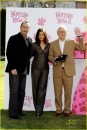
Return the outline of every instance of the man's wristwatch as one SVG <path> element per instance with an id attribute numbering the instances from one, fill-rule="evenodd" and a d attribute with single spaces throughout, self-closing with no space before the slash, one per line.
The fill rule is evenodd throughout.
<path id="1" fill-rule="evenodd" d="M 82 35 L 78 35 L 80 36 L 76 36 L 78 37 L 82 37 Z"/>

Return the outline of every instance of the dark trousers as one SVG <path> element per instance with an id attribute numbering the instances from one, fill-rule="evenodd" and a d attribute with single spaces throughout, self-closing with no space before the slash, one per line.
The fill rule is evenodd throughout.
<path id="1" fill-rule="evenodd" d="M 11 74 L 9 74 L 9 84 L 10 88 L 9 92 L 10 90 L 9 94 L 10 92 L 9 99 L 9 116 L 17 116 L 22 113 L 23 104 L 25 95 L 25 91 L 26 81 L 26 75 L 23 74 L 19 75 L 15 75 L 15 76 Z"/>
<path id="2" fill-rule="evenodd" d="M 34 105 L 36 112 L 36 113 L 41 114 L 43 110 L 45 100 L 46 94 L 47 85 L 48 77 L 49 70 L 32 70 L 32 84 L 33 98 Z"/>

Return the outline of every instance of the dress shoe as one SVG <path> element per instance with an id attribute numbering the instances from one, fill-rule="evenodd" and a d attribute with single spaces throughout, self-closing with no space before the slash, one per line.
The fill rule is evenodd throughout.
<path id="1" fill-rule="evenodd" d="M 27 116 L 27 114 L 22 113 L 20 114 L 18 115 L 20 116 Z"/>
<path id="2" fill-rule="evenodd" d="M 65 117 L 70 117 L 71 113 L 70 111 L 70 113 L 65 113 L 65 115 L 64 113 Z"/>
<path id="3" fill-rule="evenodd" d="M 59 113 L 56 113 L 56 116 L 60 116 L 62 113 L 63 112 Z"/>
<path id="4" fill-rule="evenodd" d="M 70 114 L 72 114 L 72 111 L 70 111 Z"/>
<path id="5" fill-rule="evenodd" d="M 9 118 L 14 119 L 21 120 L 21 117 L 19 116 L 9 116 Z"/>

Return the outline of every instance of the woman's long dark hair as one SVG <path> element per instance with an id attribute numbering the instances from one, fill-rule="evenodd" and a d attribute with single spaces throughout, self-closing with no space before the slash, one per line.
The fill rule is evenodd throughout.
<path id="1" fill-rule="evenodd" d="M 36 33 L 36 35 L 35 40 L 38 45 L 40 45 L 39 34 L 41 32 L 43 32 L 45 36 L 44 39 L 44 43 L 47 44 L 48 44 L 48 38 L 46 33 L 44 29 L 43 28 L 39 28 Z"/>

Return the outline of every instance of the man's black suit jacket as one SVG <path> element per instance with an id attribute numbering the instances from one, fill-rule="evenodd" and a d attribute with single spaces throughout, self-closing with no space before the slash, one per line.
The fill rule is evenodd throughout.
<path id="1" fill-rule="evenodd" d="M 27 73 L 29 73 L 30 60 L 29 57 L 30 52 L 31 48 L 32 39 L 30 37 L 28 38 L 29 42 L 28 48 L 23 37 L 20 32 L 19 34 L 18 32 L 18 34 L 11 36 L 9 39 L 7 47 L 6 54 L 8 62 L 6 68 L 6 72 L 9 72 L 10 74 L 11 70 L 16 69 L 17 69 L 18 74 L 19 74 L 23 73 L 27 65 L 28 70 Z"/>

